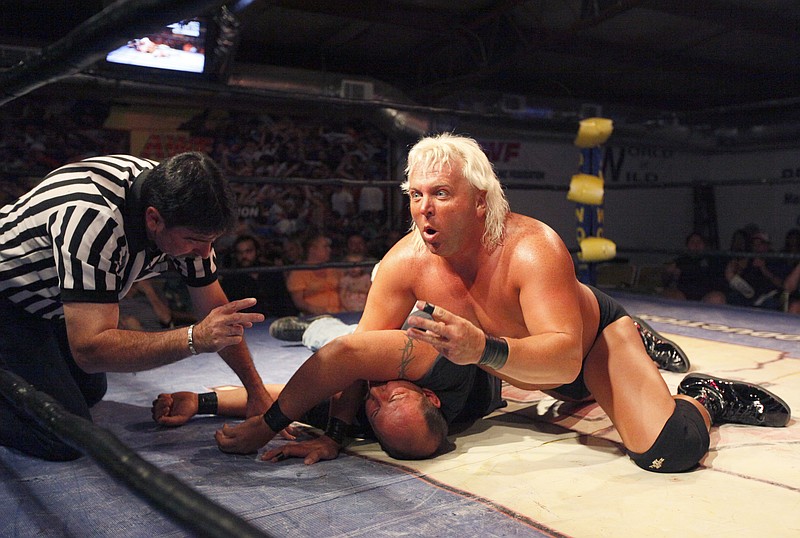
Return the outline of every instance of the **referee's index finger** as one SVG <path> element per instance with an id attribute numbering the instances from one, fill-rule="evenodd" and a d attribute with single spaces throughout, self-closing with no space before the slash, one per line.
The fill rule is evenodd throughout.
<path id="1" fill-rule="evenodd" d="M 250 307 L 256 304 L 257 302 L 255 298 L 245 298 L 237 300 L 231 301 L 225 305 L 230 313 L 238 312 L 242 310 Z"/>

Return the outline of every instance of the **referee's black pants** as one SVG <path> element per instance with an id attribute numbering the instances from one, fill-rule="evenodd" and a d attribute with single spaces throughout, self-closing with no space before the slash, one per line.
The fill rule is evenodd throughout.
<path id="1" fill-rule="evenodd" d="M 71 353 L 63 320 L 47 320 L 30 314 L 5 299 L 0 299 L 0 367 L 10 371 L 23 378 L 35 388 L 50 395 L 68 411 L 91 421 L 89 408 L 101 400 L 107 390 L 106 374 L 87 374 L 76 365 Z M 71 460 L 80 457 L 81 453 L 62 442 L 24 414 L 20 414 L 8 400 L 0 394 L 0 444 L 46 460 L 61 461 Z"/>

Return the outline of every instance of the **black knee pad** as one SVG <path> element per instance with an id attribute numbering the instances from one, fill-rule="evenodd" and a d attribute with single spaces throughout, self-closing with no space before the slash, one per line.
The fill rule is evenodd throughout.
<path id="1" fill-rule="evenodd" d="M 702 415 L 690 402 L 680 399 L 675 399 L 676 407 L 652 447 L 646 452 L 641 454 L 628 451 L 630 457 L 638 466 L 648 471 L 666 473 L 683 472 L 695 467 L 700 460 L 708 451 L 710 439 Z"/>

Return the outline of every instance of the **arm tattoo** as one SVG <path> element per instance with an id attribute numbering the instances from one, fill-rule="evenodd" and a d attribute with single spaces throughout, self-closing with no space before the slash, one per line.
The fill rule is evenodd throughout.
<path id="1" fill-rule="evenodd" d="M 408 336 L 405 346 L 401 350 L 402 355 L 401 355 L 398 372 L 398 379 L 406 379 L 406 371 L 407 367 L 414 358 L 413 353 L 414 345 L 414 341 Z"/>

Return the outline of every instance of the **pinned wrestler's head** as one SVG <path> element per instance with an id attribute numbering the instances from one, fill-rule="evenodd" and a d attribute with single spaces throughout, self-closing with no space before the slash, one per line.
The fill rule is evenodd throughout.
<path id="1" fill-rule="evenodd" d="M 394 380 L 386 382 L 370 382 L 365 402 L 365 411 L 375 434 L 385 452 L 395 459 L 423 459 L 432 457 L 444 451 L 448 444 L 447 436 L 448 426 L 440 410 L 440 400 L 433 391 L 421 388 L 411 382 L 404 380 Z"/>

